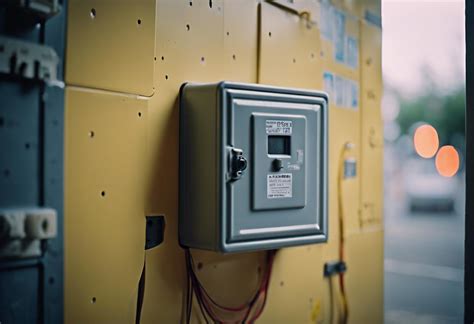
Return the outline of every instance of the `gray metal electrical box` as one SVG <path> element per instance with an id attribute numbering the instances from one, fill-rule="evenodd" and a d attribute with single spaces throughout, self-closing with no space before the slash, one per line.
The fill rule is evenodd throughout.
<path id="1" fill-rule="evenodd" d="M 327 241 L 328 226 L 327 213 L 327 147 L 328 107 L 326 94 L 315 91 L 291 89 L 251 84 L 221 82 L 212 84 L 183 84 L 180 95 L 180 178 L 179 201 L 179 239 L 182 246 L 223 252 L 246 251 L 268 249 Z"/>

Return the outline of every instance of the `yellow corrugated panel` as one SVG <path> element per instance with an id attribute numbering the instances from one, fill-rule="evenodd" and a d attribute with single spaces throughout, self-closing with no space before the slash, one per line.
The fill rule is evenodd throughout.
<path id="1" fill-rule="evenodd" d="M 66 91 L 65 217 L 65 322 L 70 323 L 129 323 L 134 321 L 137 298 L 137 285 L 143 265 L 145 236 L 145 220 L 144 216 L 145 188 L 144 174 L 147 152 L 147 101 L 133 97 L 98 91 L 73 88 L 68 87 Z"/>
<path id="2" fill-rule="evenodd" d="M 365 226 L 376 226 L 380 228 L 383 226 L 382 217 L 383 207 L 383 127 L 381 115 L 381 102 L 383 94 L 383 88 L 381 70 L 381 28 L 365 22 L 361 22 L 362 38 L 361 55 L 362 77 L 361 87 L 362 93 L 361 101 L 362 103 L 362 148 L 361 193 L 362 219 Z"/>
<path id="3" fill-rule="evenodd" d="M 70 0 L 68 4 L 66 79 L 68 84 L 150 96 L 154 93 L 154 58 L 155 44 L 154 44 L 156 8 L 155 0 L 136 0 L 132 1 L 122 0 Z"/>
<path id="4" fill-rule="evenodd" d="M 362 205 L 370 198 L 377 216 L 382 205 L 382 192 L 377 179 L 369 179 L 367 170 L 381 171 L 381 147 L 373 149 L 365 145 L 371 128 L 381 135 L 380 101 L 365 98 L 368 89 L 378 98 L 381 94 L 379 30 L 360 22 L 362 6 L 352 10 L 342 3 L 333 6 L 345 16 L 344 35 L 358 41 L 358 64 L 354 67 L 335 59 L 334 40 L 322 36 L 324 5 L 316 1 L 277 2 L 300 12 L 307 11 L 312 22 L 310 27 L 305 18 L 263 1 L 239 0 L 138 1 L 125 5 L 125 1 L 74 1 L 69 6 L 67 115 L 66 160 L 66 321 L 130 323 L 134 321 L 139 274 L 146 258 L 146 285 L 141 323 L 176 323 L 182 320 L 186 279 L 183 249 L 178 244 L 178 91 L 183 82 L 215 82 L 221 80 L 264 83 L 290 87 L 324 89 L 323 74 L 329 72 L 359 85 L 357 107 L 344 107 L 331 97 L 329 120 L 329 191 L 329 243 L 279 250 L 276 256 L 266 309 L 259 323 L 329 323 L 337 319 L 340 308 L 337 282 L 335 277 L 331 292 L 329 280 L 323 277 L 323 264 L 338 258 L 337 166 L 341 148 L 346 141 L 355 144 L 353 155 L 358 161 L 357 177 L 343 182 L 346 229 L 347 281 L 351 323 L 381 322 L 382 306 L 382 232 L 380 227 L 361 227 Z M 211 295 L 224 304 L 234 307 L 249 299 L 256 289 L 264 266 L 265 252 L 225 255 L 209 252 L 193 251 L 198 274 Z M 144 252 L 144 216 L 165 214 L 166 224 L 165 242 L 158 247 Z M 192 322 L 198 322 L 199 310 L 195 303 Z M 96 9 L 96 20 L 89 17 L 91 7 Z M 363 62 L 369 56 L 373 58 L 370 67 Z M 121 93 L 92 90 L 93 88 L 113 90 Z M 92 139 L 88 135 L 91 130 L 95 132 Z M 85 88 L 70 87 L 78 84 Z"/>

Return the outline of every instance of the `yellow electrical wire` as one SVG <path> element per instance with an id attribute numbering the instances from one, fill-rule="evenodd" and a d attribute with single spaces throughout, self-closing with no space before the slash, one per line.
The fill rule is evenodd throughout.
<path id="1" fill-rule="evenodd" d="M 343 146 L 340 153 L 338 169 L 337 188 L 338 213 L 339 225 L 339 258 L 342 263 L 344 260 L 344 242 L 345 244 L 344 235 L 344 210 L 343 201 L 342 186 L 344 175 L 344 159 L 346 152 L 352 149 L 354 145 L 350 142 L 346 142 Z M 340 288 L 341 300 L 343 312 L 341 319 L 341 323 L 347 323 L 349 315 L 349 310 L 348 301 L 345 289 L 344 282 L 344 273 L 339 273 L 339 284 Z"/>

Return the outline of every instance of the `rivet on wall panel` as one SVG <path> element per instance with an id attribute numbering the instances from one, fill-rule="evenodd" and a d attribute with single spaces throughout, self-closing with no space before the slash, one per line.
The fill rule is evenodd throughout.
<path id="1" fill-rule="evenodd" d="M 161 56 L 161 60 L 164 61 L 165 57 L 164 59 L 164 56 Z"/>
<path id="2" fill-rule="evenodd" d="M 27 149 L 27 151 L 30 147 L 30 143 L 25 143 L 25 149 Z"/>
<path id="3" fill-rule="evenodd" d="M 142 113 L 140 112 L 138 112 L 138 117 L 141 117 L 142 115 Z"/>
<path id="4" fill-rule="evenodd" d="M 280 281 L 280 286 L 283 287 L 284 285 L 284 281 Z"/>
<path id="5" fill-rule="evenodd" d="M 213 7 L 213 3 L 212 0 L 209 0 L 209 7 L 212 8 Z"/>
<path id="6" fill-rule="evenodd" d="M 168 80 L 169 76 L 168 78 L 168 75 L 165 75 L 165 79 Z"/>
<path id="7" fill-rule="evenodd" d="M 236 60 L 236 55 L 234 53 L 232 56 L 233 60 Z"/>
<path id="8" fill-rule="evenodd" d="M 90 138 L 93 138 L 95 135 L 94 131 L 89 131 L 88 135 L 89 135 Z"/>
<path id="9" fill-rule="evenodd" d="M 192 6 L 193 4 L 191 0 L 189 3 L 189 6 Z"/>
<path id="10" fill-rule="evenodd" d="M 205 61 L 205 57 L 201 57 L 201 63 L 204 63 Z"/>
<path id="11" fill-rule="evenodd" d="M 188 32 L 190 29 L 190 25 L 188 24 L 186 24 L 186 28 Z"/>
<path id="12" fill-rule="evenodd" d="M 296 59 L 294 57 L 292 61 L 294 62 L 292 63 L 296 63 Z"/>
<path id="13" fill-rule="evenodd" d="M 272 35 L 271 31 L 270 33 L 269 31 L 268 36 L 271 37 Z"/>
<path id="14" fill-rule="evenodd" d="M 96 18 L 96 12 L 95 8 L 92 8 L 90 11 L 90 16 L 92 19 Z"/>
<path id="15" fill-rule="evenodd" d="M 93 304 L 97 303 L 96 302 L 96 297 L 92 297 L 91 302 Z"/>
<path id="16" fill-rule="evenodd" d="M 141 25 L 142 22 L 141 19 L 138 19 L 137 22 L 138 25 Z"/>
<path id="17" fill-rule="evenodd" d="M 226 34 L 228 36 L 230 36 L 230 32 L 227 31 Z"/>
<path id="18" fill-rule="evenodd" d="M 102 197 L 105 197 L 106 193 L 105 191 L 102 191 L 101 194 Z"/>

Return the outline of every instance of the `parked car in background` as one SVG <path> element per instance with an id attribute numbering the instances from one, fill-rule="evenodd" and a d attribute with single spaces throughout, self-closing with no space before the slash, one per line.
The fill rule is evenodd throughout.
<path id="1" fill-rule="evenodd" d="M 404 172 L 404 184 L 408 207 L 412 211 L 452 211 L 455 205 L 457 194 L 457 177 L 446 178 L 438 174 L 433 159 L 413 158 L 405 163 Z"/>

